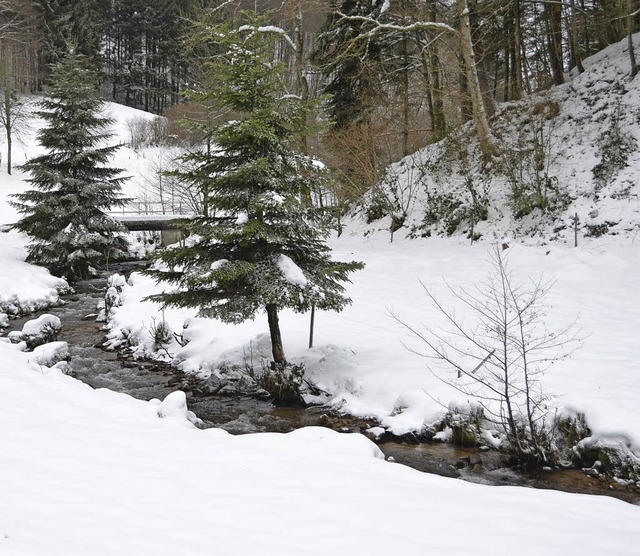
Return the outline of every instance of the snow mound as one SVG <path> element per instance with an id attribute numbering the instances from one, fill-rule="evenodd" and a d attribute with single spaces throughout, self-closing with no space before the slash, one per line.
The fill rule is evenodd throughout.
<path id="1" fill-rule="evenodd" d="M 29 358 L 29 360 L 39 365 L 51 367 L 58 363 L 66 360 L 69 356 L 69 347 L 66 341 L 55 341 L 40 345 L 35 348 Z"/>
<path id="2" fill-rule="evenodd" d="M 194 413 L 188 410 L 187 406 L 186 395 L 183 391 L 176 391 L 167 395 L 163 401 L 158 405 L 157 412 L 158 417 L 162 418 L 183 419 L 194 425 L 202 424 L 202 421 L 196 417 Z"/>

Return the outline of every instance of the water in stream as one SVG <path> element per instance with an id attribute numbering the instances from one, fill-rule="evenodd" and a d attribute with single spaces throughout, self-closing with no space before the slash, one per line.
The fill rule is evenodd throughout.
<path id="1" fill-rule="evenodd" d="M 65 296 L 65 305 L 47 311 L 61 318 L 63 329 L 58 339 L 67 342 L 70 346 L 72 375 L 95 388 L 108 388 L 143 400 L 162 399 L 171 392 L 180 388 L 184 377 L 169 365 L 146 361 L 135 361 L 100 349 L 104 336 L 101 323 L 95 321 L 98 302 L 103 298 L 107 276 L 73 285 L 77 293 Z M 522 472 L 510 469 L 503 455 L 497 452 L 457 448 L 447 444 L 411 444 L 393 441 L 386 441 L 378 445 L 389 459 L 413 467 L 421 471 L 492 485 L 517 485 L 612 496 L 640 506 L 640 489 L 633 487 L 624 488 L 586 475 L 579 470 L 563 470 Z M 215 396 L 201 396 L 187 391 L 188 407 L 203 421 L 206 427 L 221 427 L 233 434 L 260 432 L 287 432 L 305 426 L 329 426 L 337 430 L 348 432 L 362 432 L 374 424 L 363 420 L 341 415 L 321 407 L 306 408 L 277 408 L 267 401 L 250 398 Z M 10 330 L 19 330 L 31 316 L 13 320 Z M 125 274 L 133 268 L 123 265 L 114 270 Z"/>

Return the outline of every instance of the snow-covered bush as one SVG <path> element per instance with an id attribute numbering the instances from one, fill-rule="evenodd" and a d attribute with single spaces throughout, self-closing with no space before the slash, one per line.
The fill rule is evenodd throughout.
<path id="1" fill-rule="evenodd" d="M 621 105 L 619 101 L 610 116 L 609 128 L 604 129 L 599 141 L 599 149 L 598 153 L 600 161 L 592 170 L 594 178 L 595 190 L 595 194 L 596 198 L 603 187 L 615 179 L 618 173 L 627 166 L 628 157 L 637 147 L 637 142 L 634 136 L 622 128 L 622 120 Z"/>
<path id="2" fill-rule="evenodd" d="M 278 406 L 306 406 L 301 390 L 303 383 L 305 370 L 304 365 L 298 365 L 288 364 L 284 366 L 273 365 L 263 368 L 262 372 L 257 378 L 257 382 L 259 387 L 269 392 L 273 403 Z"/>
<path id="3" fill-rule="evenodd" d="M 104 300 L 99 306 L 101 310 L 96 320 L 102 322 L 108 321 L 114 307 L 118 307 L 122 305 L 121 293 L 123 288 L 126 283 L 126 279 L 121 275 L 116 273 L 110 276 L 107 281 L 107 287 L 105 293 Z"/>
<path id="4" fill-rule="evenodd" d="M 624 480 L 635 482 L 640 482 L 640 457 L 633 452 L 630 440 L 623 436 L 615 437 L 605 437 L 591 436 L 581 440 L 573 449 L 573 459 L 575 464 L 590 474 L 595 476 L 605 474 Z"/>
<path id="5" fill-rule="evenodd" d="M 568 202 L 567 195 L 562 191 L 558 179 L 552 173 L 557 153 L 556 144 L 557 140 L 555 126 L 560 109 L 557 101 L 543 99 L 528 107 L 519 117 L 520 125 L 511 144 L 505 145 L 501 156 L 497 162 L 497 171 L 508 181 L 511 207 L 515 218 L 522 218 L 537 209 L 544 213 L 565 209 Z"/>
<path id="6" fill-rule="evenodd" d="M 152 317 L 151 321 L 150 330 L 149 330 L 153 343 L 154 350 L 166 350 L 167 346 L 173 339 L 173 334 L 171 329 L 164 317 L 164 311 L 159 321 Z"/>
<path id="7" fill-rule="evenodd" d="M 417 163 L 419 171 L 416 177 L 424 189 L 423 203 L 424 209 L 422 220 L 411 228 L 412 237 L 427 237 L 434 233 L 440 235 L 451 235 L 458 231 L 464 231 L 472 240 L 479 239 L 474 229 L 478 223 L 487 219 L 489 207 L 489 175 L 485 172 L 479 171 L 480 162 L 474 158 L 479 154 L 469 150 L 469 128 L 464 127 L 452 133 L 427 155 Z"/>

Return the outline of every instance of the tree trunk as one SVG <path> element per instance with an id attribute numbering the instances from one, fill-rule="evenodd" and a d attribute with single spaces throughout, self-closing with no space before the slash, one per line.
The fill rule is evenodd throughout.
<path id="1" fill-rule="evenodd" d="M 474 60 L 474 64 L 473 68 L 477 77 L 483 102 L 484 110 L 488 118 L 492 117 L 495 114 L 496 108 L 493 91 L 489 84 L 489 80 L 483 59 L 485 58 L 482 39 L 483 33 L 478 24 L 478 17 L 476 17 L 477 5 L 477 0 L 472 0 L 471 8 L 469 8 L 469 0 L 465 0 L 467 6 L 467 10 L 471 40 L 470 45 Z"/>
<path id="2" fill-rule="evenodd" d="M 513 16 L 514 24 L 514 40 L 513 55 L 514 53 L 512 68 L 513 75 L 512 90 L 512 97 L 514 100 L 518 100 L 522 97 L 523 85 L 522 77 L 523 79 L 522 55 L 522 21 L 520 5 L 520 1 L 516 0 L 514 4 L 514 12 Z"/>
<path id="3" fill-rule="evenodd" d="M 548 28 L 548 53 L 552 70 L 552 77 L 555 85 L 560 85 L 564 83 L 563 51 L 562 44 L 562 4 L 559 3 L 555 4 L 545 4 L 546 17 Z"/>
<path id="4" fill-rule="evenodd" d="M 405 157 L 410 154 L 409 144 L 410 132 L 410 105 L 409 68 L 410 64 L 408 58 L 408 50 L 407 41 L 405 37 L 403 41 L 403 62 L 404 64 L 402 80 L 402 100 L 403 122 L 402 130 L 403 144 L 403 156 Z"/>
<path id="5" fill-rule="evenodd" d="M 7 130 L 7 172 L 10 176 L 12 173 L 12 135 L 10 130 Z"/>
<path id="6" fill-rule="evenodd" d="M 278 366 L 284 367 L 286 363 L 280 330 L 279 326 L 278 311 L 277 306 L 273 304 L 268 304 L 266 308 L 268 319 L 272 348 L 272 352 L 274 363 Z"/>
<path id="7" fill-rule="evenodd" d="M 480 144 L 481 151 L 486 158 L 491 158 L 498 155 L 498 150 L 493 142 L 488 119 L 487 112 L 479 80 L 474 51 L 472 38 L 467 0 L 459 0 L 460 26 L 461 26 L 460 33 L 461 47 L 465 65 L 466 75 L 466 82 L 471 102 L 474 121 Z"/>
<path id="8" fill-rule="evenodd" d="M 634 15 L 633 17 L 634 0 L 628 0 L 628 8 L 629 14 L 627 19 L 628 29 L 628 47 L 630 59 L 631 68 L 631 72 L 630 74 L 632 79 L 636 76 L 638 72 L 638 68 L 636 60 L 634 51 L 633 38 L 633 31 Z"/>
<path id="9" fill-rule="evenodd" d="M 575 0 L 570 0 L 570 5 L 571 21 L 569 27 L 569 43 L 571 51 L 572 65 L 578 69 L 579 73 L 583 73 L 585 71 L 582 63 L 582 59 L 580 53 L 580 48 L 578 42 L 576 28 L 576 13 Z"/>
<path id="10" fill-rule="evenodd" d="M 306 74 L 306 68 L 304 54 L 305 45 L 304 36 L 302 0 L 297 0 L 295 10 L 294 43 L 296 47 L 294 64 L 297 93 L 304 104 L 304 110 L 306 111 L 307 125 L 310 123 L 309 120 L 310 115 L 308 111 L 309 106 L 310 92 L 309 85 Z M 311 188 L 306 183 L 301 192 L 302 203 L 307 207 L 312 207 L 313 201 Z M 305 157 L 309 155 L 309 146 L 308 129 L 305 129 L 299 138 L 302 153 Z"/>

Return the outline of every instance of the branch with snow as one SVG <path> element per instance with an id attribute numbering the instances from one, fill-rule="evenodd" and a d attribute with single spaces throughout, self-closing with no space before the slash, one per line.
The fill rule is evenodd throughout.
<path id="1" fill-rule="evenodd" d="M 271 33 L 279 35 L 287 42 L 294 52 L 297 51 L 297 47 L 294 42 L 282 28 L 273 25 L 261 26 L 256 27 L 251 25 L 243 25 L 238 28 L 238 32 L 245 32 L 247 31 L 263 33 Z"/>
<path id="2" fill-rule="evenodd" d="M 349 21 L 355 21 L 367 23 L 374 25 L 374 28 L 367 32 L 362 34 L 357 38 L 370 38 L 380 31 L 395 31 L 405 33 L 412 32 L 418 30 L 436 30 L 443 32 L 454 34 L 458 34 L 458 31 L 446 23 L 425 21 L 417 21 L 406 25 L 402 25 L 391 23 L 383 23 L 373 18 L 365 16 L 349 16 L 337 10 L 337 14 L 342 19 Z"/>

